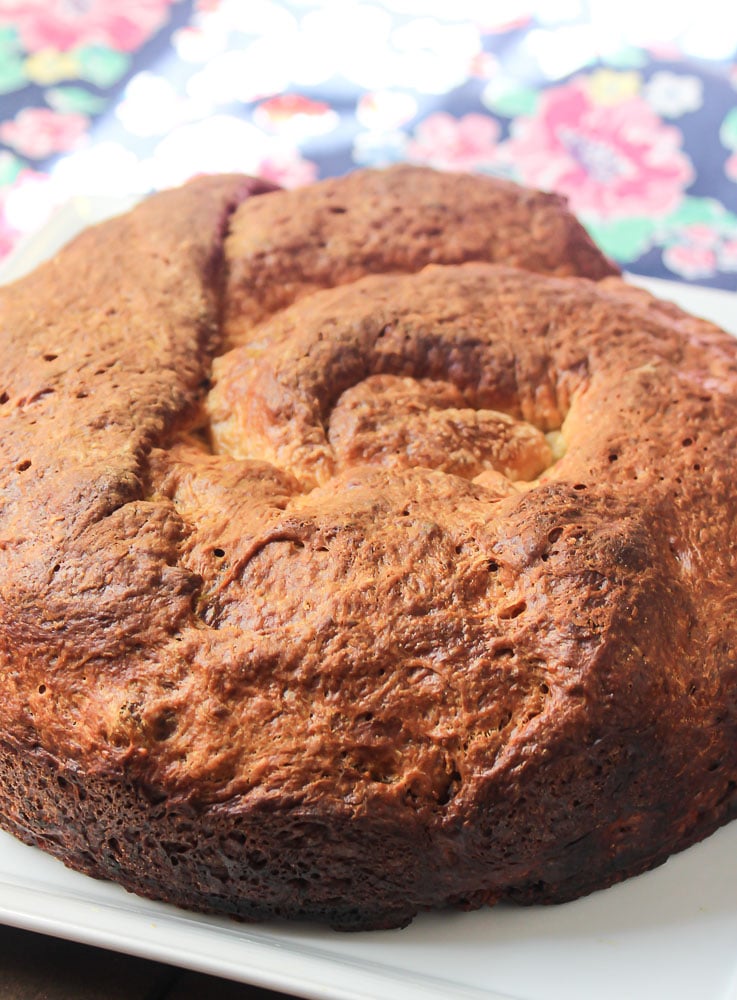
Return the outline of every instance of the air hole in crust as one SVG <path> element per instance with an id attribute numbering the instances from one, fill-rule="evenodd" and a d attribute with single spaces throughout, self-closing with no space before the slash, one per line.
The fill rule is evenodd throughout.
<path id="1" fill-rule="evenodd" d="M 177 718 L 175 713 L 171 711 L 165 711 L 154 720 L 152 728 L 152 734 L 155 740 L 159 742 L 165 742 L 173 735 L 177 728 Z"/>
<path id="2" fill-rule="evenodd" d="M 448 775 L 447 785 L 440 793 L 438 797 L 438 804 L 442 806 L 448 804 L 451 800 L 459 792 L 462 782 L 461 774 L 455 769 Z"/>
<path id="3" fill-rule="evenodd" d="M 498 617 L 503 620 L 510 620 L 518 617 L 526 610 L 527 606 L 525 601 L 521 600 L 510 606 L 499 611 Z"/>
<path id="4" fill-rule="evenodd" d="M 506 711 L 500 719 L 497 725 L 497 731 L 502 732 L 511 721 L 512 717 L 512 712 Z"/>

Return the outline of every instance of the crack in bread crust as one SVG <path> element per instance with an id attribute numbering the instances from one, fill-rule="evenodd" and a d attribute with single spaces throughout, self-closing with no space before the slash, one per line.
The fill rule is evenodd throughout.
<path id="1" fill-rule="evenodd" d="M 396 926 L 427 907 L 570 898 L 649 867 L 731 818 L 735 783 L 735 557 L 725 543 L 735 517 L 737 350 L 727 334 L 622 285 L 559 200 L 488 180 L 399 167 L 281 193 L 244 178 L 202 178 L 85 234 L 38 272 L 3 291 L 0 559 L 0 822 L 80 869 L 157 898 L 248 918 L 309 917 L 347 928 Z"/>

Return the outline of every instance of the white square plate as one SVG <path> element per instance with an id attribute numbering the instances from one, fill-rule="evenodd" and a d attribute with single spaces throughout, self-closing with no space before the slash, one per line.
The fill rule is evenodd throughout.
<path id="1" fill-rule="evenodd" d="M 503 1000 L 737 1000 L 737 821 L 654 871 L 578 901 L 555 907 L 516 908 L 508 905 L 471 913 L 426 914 L 401 931 L 340 934 L 319 926 L 278 924 L 247 925 L 195 914 L 140 899 L 115 886 L 74 873 L 41 852 L 0 833 L 0 922 L 162 961 L 319 1000 L 426 1000 L 430 998 L 481 998 Z M 9 280 L 29 269 L 85 225 L 131 204 L 79 200 L 65 207 L 43 231 L 25 243 L 0 272 L 0 280 Z M 653 291 L 715 321 L 737 335 L 737 294 L 634 279 Z"/>

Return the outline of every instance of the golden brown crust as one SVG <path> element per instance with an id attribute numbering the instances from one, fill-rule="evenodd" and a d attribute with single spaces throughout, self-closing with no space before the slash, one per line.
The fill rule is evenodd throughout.
<path id="1" fill-rule="evenodd" d="M 251 326 L 277 310 L 318 289 L 345 284 L 367 274 L 417 271 L 428 264 L 453 264 L 474 260 L 502 263 L 541 273 L 584 276 L 596 280 L 619 273 L 616 267 L 604 257 L 566 207 L 563 197 L 522 188 L 511 182 L 485 177 L 441 172 L 401 164 L 385 170 L 367 170 L 291 192 L 279 193 L 274 199 L 249 201 L 235 216 L 228 239 L 229 274 L 225 334 L 233 344 L 252 338 Z"/>
<path id="2" fill-rule="evenodd" d="M 489 263 L 475 238 L 494 229 L 448 209 L 440 263 L 425 267 L 434 225 L 426 191 L 462 184 L 468 204 L 483 204 L 494 183 L 402 171 L 368 173 L 305 191 L 244 198 L 265 189 L 238 178 L 202 179 L 84 235 L 49 264 L 2 294 L 2 465 L 0 469 L 0 821 L 79 868 L 159 899 L 251 917 L 304 916 L 346 927 L 392 926 L 429 907 L 570 898 L 654 865 L 730 818 L 737 779 L 734 702 L 737 586 L 730 538 L 736 513 L 737 349 L 728 335 L 608 278 L 600 283 Z M 418 216 L 414 243 L 361 260 L 354 256 L 362 226 L 330 213 L 335 287 L 326 289 L 322 263 L 290 284 L 296 216 L 320 219 L 324 200 L 359 207 L 361 184 L 367 190 L 364 218 L 380 218 L 376 189 L 401 186 L 404 212 Z M 578 269 L 579 253 L 558 238 L 558 257 L 544 260 L 558 274 Z M 551 232 L 574 231 L 560 205 L 541 197 Z M 239 347 L 221 340 L 221 319 L 232 326 L 236 302 L 244 316 Z M 280 296 L 251 271 L 262 247 Z M 538 196 L 514 193 L 524 220 Z"/>

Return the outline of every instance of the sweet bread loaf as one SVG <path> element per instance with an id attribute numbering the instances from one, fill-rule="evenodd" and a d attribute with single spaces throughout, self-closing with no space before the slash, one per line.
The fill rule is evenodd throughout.
<path id="1" fill-rule="evenodd" d="M 737 344 L 725 333 L 625 285 L 558 199 L 492 180 L 398 166 L 286 192 L 240 177 L 201 178 L 84 233 L 48 263 L 2 292 L 0 448 L 0 824 L 84 872 L 183 906 L 253 918 L 310 918 L 344 928 L 397 927 L 428 907 L 567 900 L 656 865 L 733 817 L 737 800 L 737 555 Z"/>

